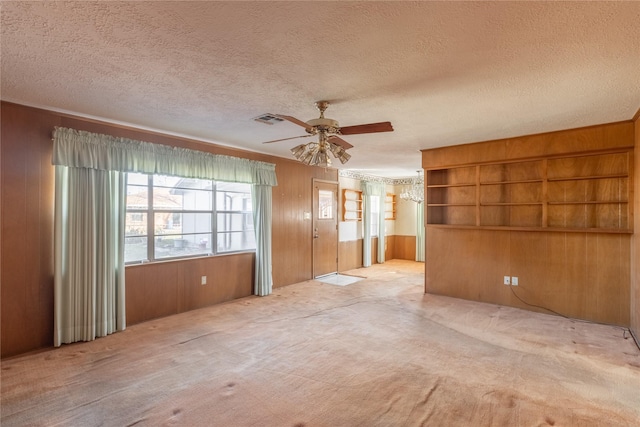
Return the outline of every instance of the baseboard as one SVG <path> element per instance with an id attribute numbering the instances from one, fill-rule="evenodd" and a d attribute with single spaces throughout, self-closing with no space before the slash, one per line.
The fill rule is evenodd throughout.
<path id="1" fill-rule="evenodd" d="M 635 334 L 633 330 L 629 328 L 629 331 L 636 344 L 638 348 L 639 350 L 640 348 L 640 340 L 636 334 Z"/>

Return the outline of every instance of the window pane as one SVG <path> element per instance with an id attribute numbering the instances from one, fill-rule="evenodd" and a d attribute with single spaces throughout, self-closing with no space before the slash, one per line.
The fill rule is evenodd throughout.
<path id="1" fill-rule="evenodd" d="M 253 231 L 253 218 L 251 213 L 217 213 L 217 232 L 236 231 Z"/>
<path id="2" fill-rule="evenodd" d="M 319 190 L 318 195 L 319 210 L 318 213 L 318 219 L 333 219 L 334 205 L 335 196 L 334 198 L 334 192 L 329 190 Z"/>
<path id="3" fill-rule="evenodd" d="M 155 252 L 154 257 L 157 259 L 173 257 L 180 257 L 196 255 L 204 255 L 212 252 L 211 247 L 211 234 L 185 234 L 181 235 L 159 236 L 155 238 Z"/>
<path id="4" fill-rule="evenodd" d="M 234 232 L 218 233 L 217 238 L 217 251 L 220 252 L 247 250 L 255 249 L 255 237 L 253 231 L 248 231 L 244 232 Z"/>
<path id="5" fill-rule="evenodd" d="M 370 196 L 371 200 L 370 208 L 371 210 L 371 227 L 370 231 L 372 236 L 378 236 L 379 222 L 380 200 L 379 196 Z"/>
<path id="6" fill-rule="evenodd" d="M 154 184 L 153 197 L 153 209 L 174 210 L 212 210 L 212 181 L 208 180 L 162 176 L 156 175 L 153 179 Z"/>
<path id="7" fill-rule="evenodd" d="M 126 215 L 125 224 L 125 236 L 141 236 L 147 234 L 147 212 L 135 212 L 127 211 Z"/>
<path id="8" fill-rule="evenodd" d="M 154 175 L 153 178 L 153 185 L 154 187 L 159 186 L 157 187 L 161 186 L 170 188 L 174 188 L 182 179 L 183 178 L 172 176 Z"/>
<path id="9" fill-rule="evenodd" d="M 241 193 L 222 191 L 216 191 L 216 209 L 219 211 L 252 211 L 251 198 L 251 193 Z"/>
<path id="10" fill-rule="evenodd" d="M 147 260 L 147 235 L 141 235 L 141 236 L 129 237 L 125 237 L 125 246 L 124 251 L 125 263 Z"/>
<path id="11" fill-rule="evenodd" d="M 154 187 L 153 199 L 153 208 L 159 210 L 192 210 L 207 211 L 212 209 L 212 193 L 209 191 L 194 190 L 174 189 L 170 189 L 162 187 Z"/>
<path id="12" fill-rule="evenodd" d="M 235 192 L 251 194 L 251 184 L 231 182 L 216 182 L 216 187 L 217 191 L 222 191 Z"/>
<path id="13" fill-rule="evenodd" d="M 168 188 L 160 187 L 153 187 L 153 208 L 167 210 L 171 209 L 176 210 L 181 210 L 183 205 L 182 194 L 177 194 L 172 190 Z"/>
<path id="14" fill-rule="evenodd" d="M 126 205 L 127 209 L 148 209 L 148 186 L 133 185 L 129 184 L 127 186 L 127 192 Z"/>
<path id="15" fill-rule="evenodd" d="M 168 235 L 175 234 L 198 233 L 204 233 L 211 232 L 211 213 L 192 213 L 170 212 L 155 212 L 154 217 L 155 235 Z"/>
<path id="16" fill-rule="evenodd" d="M 127 183 L 130 185 L 140 185 L 147 186 L 148 184 L 148 176 L 147 174 L 135 173 L 127 173 Z"/>
<path id="17" fill-rule="evenodd" d="M 164 187 L 174 189 L 180 188 L 181 189 L 207 190 L 211 190 L 213 185 L 212 181 L 208 180 L 191 178 L 184 178 L 172 176 L 154 175 L 153 182 L 154 187 Z"/>

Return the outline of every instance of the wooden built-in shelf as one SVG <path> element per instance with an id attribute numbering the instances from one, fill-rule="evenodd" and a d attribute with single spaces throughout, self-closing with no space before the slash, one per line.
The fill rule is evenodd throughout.
<path id="1" fill-rule="evenodd" d="M 626 201 L 622 201 L 616 200 L 614 201 L 572 201 L 552 202 L 548 202 L 549 205 L 587 205 L 608 204 L 625 204 L 629 203 Z"/>
<path id="2" fill-rule="evenodd" d="M 428 226 L 491 229 L 604 232 L 609 233 L 632 233 L 632 178 L 633 149 L 593 152 L 572 155 L 543 157 L 534 159 L 426 169 L 426 220 Z"/>
<path id="3" fill-rule="evenodd" d="M 362 192 L 358 190 L 344 189 L 342 191 L 342 221 L 362 221 Z"/>
<path id="4" fill-rule="evenodd" d="M 462 183 L 460 184 L 441 184 L 429 185 L 426 187 L 431 188 L 442 188 L 461 187 L 465 187 L 474 186 L 477 184 L 473 183 Z"/>
<path id="5" fill-rule="evenodd" d="M 342 189 L 342 221 L 362 221 L 363 205 L 363 195 L 361 190 Z M 385 220 L 396 220 L 396 198 L 395 194 L 387 193 L 385 196 Z"/>
<path id="6" fill-rule="evenodd" d="M 510 184 L 531 183 L 541 183 L 544 181 L 541 179 L 534 179 L 530 180 L 525 180 L 503 181 L 495 181 L 480 182 L 480 185 L 497 185 Z"/>
<path id="7" fill-rule="evenodd" d="M 385 199 L 385 220 L 395 220 L 396 218 L 396 198 L 395 194 L 387 193 Z"/>
<path id="8" fill-rule="evenodd" d="M 510 203 L 506 202 L 508 203 L 481 203 L 480 206 L 520 206 L 539 205 L 543 205 L 543 203 L 541 202 L 526 202 Z"/>
<path id="9" fill-rule="evenodd" d="M 623 229 L 611 229 L 591 228 L 579 228 L 557 227 L 546 227 L 542 228 L 538 227 L 528 227 L 506 226 L 486 226 L 464 225 L 434 224 L 427 224 L 427 228 L 454 229 L 469 229 L 503 231 L 541 231 L 564 232 L 576 232 L 599 233 L 628 234 L 633 234 L 633 230 Z"/>
<path id="10" fill-rule="evenodd" d="M 451 203 L 449 204 L 427 204 L 428 207 L 440 207 L 459 206 L 476 206 L 475 203 L 471 204 L 455 203 Z"/>
<path id="11" fill-rule="evenodd" d="M 564 177 L 548 178 L 547 181 L 552 182 L 565 181 L 588 180 L 608 179 L 621 178 L 627 178 L 629 174 L 612 174 L 610 175 L 602 175 L 586 176 Z"/>

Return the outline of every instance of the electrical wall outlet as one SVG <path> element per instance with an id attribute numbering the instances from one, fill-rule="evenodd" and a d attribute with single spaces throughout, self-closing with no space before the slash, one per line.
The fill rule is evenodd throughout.
<path id="1" fill-rule="evenodd" d="M 511 284 L 511 280 L 510 276 L 504 276 L 504 285 L 509 285 Z"/>
<path id="2" fill-rule="evenodd" d="M 511 279 L 511 285 L 514 286 L 518 286 L 518 277 L 516 276 L 512 276 Z"/>
<path id="3" fill-rule="evenodd" d="M 201 285 L 206 285 L 207 283 L 207 276 L 202 276 L 201 279 Z"/>

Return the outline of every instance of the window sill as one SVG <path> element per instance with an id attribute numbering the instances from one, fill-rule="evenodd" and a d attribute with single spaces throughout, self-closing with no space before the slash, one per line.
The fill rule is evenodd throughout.
<path id="1" fill-rule="evenodd" d="M 138 267 L 150 265 L 163 264 L 174 262 L 181 262 L 199 260 L 205 258 L 223 257 L 230 256 L 248 254 L 255 254 L 255 249 L 248 250 L 229 252 L 221 253 L 217 254 L 199 255 L 190 256 L 184 257 L 179 257 L 164 259 L 150 261 L 138 262 L 134 262 L 125 264 L 125 268 L 134 267 Z"/>

